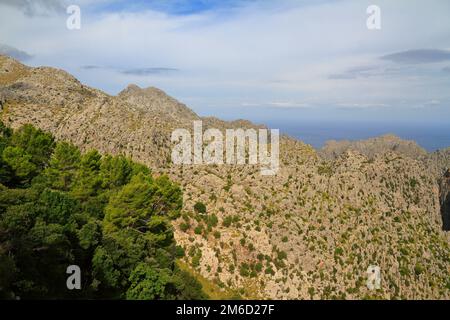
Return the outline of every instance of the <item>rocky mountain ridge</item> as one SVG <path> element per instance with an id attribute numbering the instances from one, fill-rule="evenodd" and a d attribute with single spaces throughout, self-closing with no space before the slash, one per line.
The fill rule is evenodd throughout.
<path id="1" fill-rule="evenodd" d="M 450 165 L 450 149 L 428 154 L 415 144 L 391 136 L 360 142 L 332 142 L 320 152 L 296 139 L 282 137 L 280 141 L 280 170 L 277 175 L 264 177 L 259 174 L 259 167 L 248 165 L 226 165 L 174 166 L 170 160 L 170 131 L 181 126 L 191 130 L 193 120 L 203 120 L 205 128 L 260 127 L 245 121 L 225 122 L 215 118 L 201 118 L 184 105 L 155 88 L 144 89 L 131 85 L 115 97 L 83 85 L 68 73 L 52 68 L 30 68 L 8 57 L 0 56 L 0 86 L 1 120 L 14 128 L 29 123 L 53 133 L 58 139 L 70 141 L 85 150 L 93 148 L 105 153 L 124 154 L 151 167 L 154 172 L 168 175 L 184 188 L 184 214 L 174 225 L 176 241 L 185 248 L 186 254 L 183 263 L 196 275 L 214 284 L 220 297 L 237 294 L 247 298 L 278 298 L 282 299 L 335 298 L 357 299 L 366 298 L 430 298 L 448 299 L 450 295 L 449 235 L 442 230 L 448 203 L 448 180 L 444 172 Z M 382 288 L 374 292 L 365 287 L 366 270 L 369 265 L 379 265 L 382 271 Z"/>
<path id="2" fill-rule="evenodd" d="M 370 158 L 374 157 L 375 155 L 389 152 L 389 151 L 398 153 L 413 158 L 421 158 L 426 156 L 427 152 L 416 143 L 417 142 L 404 140 L 392 134 L 387 134 L 382 136 L 360 141 L 349 141 L 345 140 L 341 141 L 336 141 L 332 140 L 327 142 L 323 148 L 319 152 L 324 158 L 331 159 L 335 158 L 346 151 L 352 150 L 365 155 Z"/>

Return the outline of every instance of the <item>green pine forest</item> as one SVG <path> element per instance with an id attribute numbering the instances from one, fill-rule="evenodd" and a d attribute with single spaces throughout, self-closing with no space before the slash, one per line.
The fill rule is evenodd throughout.
<path id="1" fill-rule="evenodd" d="M 182 206 L 182 192 L 179 186 L 164 176 L 154 177 L 148 168 L 123 156 L 102 155 L 96 150 L 83 153 L 75 146 L 66 142 L 58 142 L 50 135 L 28 124 L 14 131 L 0 122 L 0 299 L 7 299 L 184 299 L 202 299 L 207 298 L 199 282 L 188 272 L 178 268 L 176 262 L 185 253 L 175 242 L 170 220 L 179 217 Z M 66 268 L 70 265 L 78 265 L 81 270 L 82 290 L 68 290 L 66 286 L 67 277 Z"/>

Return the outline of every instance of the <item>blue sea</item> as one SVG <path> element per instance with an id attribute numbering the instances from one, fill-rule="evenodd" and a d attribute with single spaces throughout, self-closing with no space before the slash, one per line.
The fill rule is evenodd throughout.
<path id="1" fill-rule="evenodd" d="M 414 110 L 408 113 L 389 114 L 371 113 L 360 113 L 355 115 L 351 113 L 344 114 L 331 110 L 327 113 L 315 113 L 302 110 L 273 109 L 230 109 L 216 108 L 213 115 L 225 120 L 246 119 L 258 124 L 262 124 L 274 129 L 279 129 L 281 133 L 291 136 L 311 145 L 317 149 L 321 148 L 329 140 L 362 140 L 388 134 L 393 134 L 407 140 L 413 140 L 423 148 L 430 152 L 450 147 L 450 115 L 446 112 L 439 115 L 423 112 L 414 114 Z M 211 110 L 195 110 L 204 116 L 211 115 Z"/>
<path id="2" fill-rule="evenodd" d="M 440 124 L 421 124 L 370 122 L 328 122 L 312 121 L 306 122 L 274 121 L 266 120 L 266 124 L 271 128 L 275 128 L 280 129 L 280 133 L 284 133 L 310 144 L 316 148 L 320 148 L 329 140 L 357 140 L 366 139 L 386 134 L 394 134 L 404 139 L 416 141 L 423 148 L 431 152 L 440 149 L 450 147 L 450 124 L 438 123 Z"/>

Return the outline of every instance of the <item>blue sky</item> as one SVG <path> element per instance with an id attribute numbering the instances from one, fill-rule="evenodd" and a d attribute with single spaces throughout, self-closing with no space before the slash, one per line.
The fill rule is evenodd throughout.
<path id="1" fill-rule="evenodd" d="M 87 84 L 115 95 L 130 83 L 135 83 L 142 87 L 151 86 L 159 87 L 203 115 L 218 115 L 225 118 L 250 118 L 261 122 L 281 118 L 291 121 L 314 119 L 318 121 L 344 121 L 359 120 L 376 121 L 445 122 L 450 120 L 450 21 L 450 2 L 446 0 L 379 0 L 374 2 L 381 8 L 382 30 L 373 31 L 366 28 L 367 9 L 374 1 L 358 0 L 322 1 L 288 0 L 267 1 L 263 0 L 141 0 L 135 1 L 113 0 L 37 0 L 32 2 L 24 0 L 0 0 L 0 51 L 16 55 L 31 65 L 48 65 L 65 69 Z M 68 16 L 64 10 L 70 4 L 79 4 L 82 15 L 81 30 L 67 30 L 65 22 Z"/>
<path id="2" fill-rule="evenodd" d="M 131 11 L 154 10 L 176 15 L 187 15 L 201 12 L 238 7 L 252 2 L 256 2 L 256 0 L 176 0 L 172 1 L 162 0 L 140 0 L 134 1 L 119 0 L 99 4 L 97 9 L 111 12 L 124 11 Z"/>

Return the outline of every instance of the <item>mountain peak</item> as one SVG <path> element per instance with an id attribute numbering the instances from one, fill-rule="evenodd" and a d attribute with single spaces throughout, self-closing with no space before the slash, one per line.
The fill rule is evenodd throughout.
<path id="1" fill-rule="evenodd" d="M 140 97 L 144 99 L 153 98 L 161 98 L 166 100 L 177 101 L 168 95 L 162 90 L 151 86 L 146 88 L 142 88 L 135 84 L 130 84 L 118 94 L 118 98 L 119 97 L 126 99 L 130 97 Z"/>
<path id="2" fill-rule="evenodd" d="M 122 91 L 122 92 L 127 91 L 138 91 L 143 89 L 138 86 L 139 85 L 134 84 L 130 84 L 123 90 Z"/>
<path id="3" fill-rule="evenodd" d="M 335 158 L 349 150 L 355 151 L 364 155 L 370 158 L 380 154 L 385 154 L 389 152 L 393 152 L 413 158 L 425 156 L 428 153 L 414 141 L 410 140 L 404 140 L 393 134 L 386 134 L 381 136 L 362 140 L 353 141 L 345 140 L 337 141 L 333 140 L 327 141 L 324 147 L 320 151 L 320 153 L 324 158 L 331 159 Z"/>
<path id="4" fill-rule="evenodd" d="M 168 116 L 174 120 L 191 120 L 199 118 L 193 111 L 183 104 L 166 94 L 163 90 L 153 87 L 142 88 L 135 84 L 130 84 L 116 96 L 117 98 L 132 105 L 138 109 L 147 112 L 156 113 L 160 116 Z"/>
<path id="5" fill-rule="evenodd" d="M 4 55 L 0 55 L 0 85 L 6 85 L 10 83 L 15 81 L 25 74 L 28 68 L 17 60 L 8 56 Z"/>

